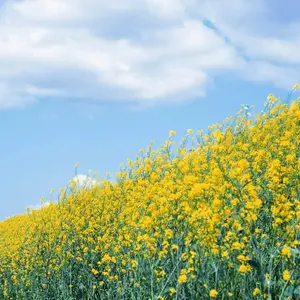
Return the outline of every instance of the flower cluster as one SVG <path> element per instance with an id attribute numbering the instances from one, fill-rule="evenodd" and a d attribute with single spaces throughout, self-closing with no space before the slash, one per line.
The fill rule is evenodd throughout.
<path id="1" fill-rule="evenodd" d="M 62 193 L 59 201 L 22 215 L 13 217 L 0 223 L 0 299 L 211 299 L 251 299 L 261 297 L 276 299 L 281 295 L 292 297 L 300 277 L 299 261 L 300 227 L 300 107 L 298 99 L 288 105 L 271 96 L 266 104 L 265 111 L 251 119 L 242 111 L 234 118 L 227 118 L 223 123 L 210 126 L 208 133 L 189 130 L 175 153 L 173 138 L 176 132 L 170 131 L 169 139 L 155 152 L 151 145 L 134 162 L 128 159 L 128 164 L 117 175 L 117 184 L 108 180 L 95 182 L 92 186 L 75 188 L 71 194 Z M 192 141 L 193 148 L 187 149 L 187 141 Z"/>

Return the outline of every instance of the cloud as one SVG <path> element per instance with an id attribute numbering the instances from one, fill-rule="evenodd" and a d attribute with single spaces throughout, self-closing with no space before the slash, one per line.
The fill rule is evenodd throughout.
<path id="1" fill-rule="evenodd" d="M 300 39 L 296 35 L 300 27 L 300 20 L 293 15 L 285 18 L 272 18 L 278 8 L 275 4 L 280 0 L 273 2 L 257 0 L 250 1 L 242 0 L 167 0 L 163 1 L 153 0 L 100 1 L 92 0 L 9 0 L 2 9 L 0 19 L 0 108 L 23 107 L 49 97 L 93 103 L 105 103 L 110 102 L 131 104 L 143 107 L 188 101 L 194 97 L 204 97 L 208 85 L 217 76 L 237 75 L 245 80 L 268 82 L 284 88 L 289 87 L 298 79 L 300 59 L 299 52 Z M 283 75 L 273 75 L 273 71 L 293 74 L 296 78 L 282 80 Z"/>
<path id="2" fill-rule="evenodd" d="M 267 82 L 272 84 L 280 88 L 289 88 L 291 89 L 295 82 L 295 81 L 299 81 L 300 77 L 300 68 L 296 68 L 292 66 L 280 65 L 273 64 L 268 62 L 261 61 L 257 61 L 250 64 L 248 69 L 244 73 L 243 77 L 251 81 L 260 82 Z"/>
<path id="3" fill-rule="evenodd" d="M 45 207 L 49 206 L 50 202 L 46 202 L 42 204 L 38 204 L 29 206 L 27 207 L 31 210 L 37 210 L 42 208 Z"/>
<path id="4" fill-rule="evenodd" d="M 36 101 L 35 100 L 31 95 L 26 93 L 20 86 L 16 86 L 11 83 L 0 82 L 0 108 L 1 108 L 23 107 Z"/>
<path id="5" fill-rule="evenodd" d="M 82 188 L 87 187 L 91 188 L 93 186 L 97 184 L 96 180 L 86 175 L 80 174 L 72 178 L 69 183 L 75 182 L 76 184 L 76 188 Z"/>

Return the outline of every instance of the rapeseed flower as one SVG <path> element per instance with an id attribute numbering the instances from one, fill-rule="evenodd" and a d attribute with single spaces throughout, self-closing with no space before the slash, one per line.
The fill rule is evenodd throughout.
<path id="1" fill-rule="evenodd" d="M 217 290 L 213 289 L 214 290 L 211 290 L 209 294 L 211 296 L 209 297 L 215 298 L 219 295 L 218 294 Z"/>
<path id="2" fill-rule="evenodd" d="M 246 114 L 250 108 L 245 106 L 235 119 L 231 117 L 210 127 L 207 133 L 201 130 L 192 138 L 192 129 L 186 134 L 175 152 L 172 138 L 176 131 L 170 131 L 168 140 L 157 150 L 152 150 L 152 145 L 140 152 L 135 161 L 129 160 L 117 175 L 117 182 L 97 179 L 93 184 L 78 187 L 75 181 L 70 183 L 71 192 L 61 188 L 59 201 L 8 219 L 0 223 L 0 299 L 14 299 L 16 294 L 21 299 L 29 299 L 32 291 L 37 299 L 43 299 L 46 291 L 54 299 L 77 298 L 84 292 L 88 299 L 106 298 L 108 294 L 121 298 L 133 295 L 140 299 L 148 299 L 156 295 L 166 298 L 184 296 L 190 299 L 199 299 L 205 294 L 213 298 L 221 296 L 250 298 L 264 293 L 269 288 L 274 295 L 280 294 L 292 276 L 299 277 L 298 259 L 300 204 L 299 196 L 300 148 L 300 98 L 289 105 L 282 103 L 280 99 L 270 94 L 264 111 L 251 122 Z M 262 280 L 258 289 L 258 276 L 268 273 Z M 246 283 L 248 288 L 241 293 L 241 287 Z"/>

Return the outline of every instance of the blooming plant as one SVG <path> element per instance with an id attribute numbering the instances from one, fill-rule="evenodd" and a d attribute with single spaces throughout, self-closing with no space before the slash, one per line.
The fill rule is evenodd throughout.
<path id="1" fill-rule="evenodd" d="M 58 202 L 0 222 L 0 299 L 213 299 L 282 299 L 299 297 L 300 289 L 299 247 L 300 243 L 300 110 L 299 99 L 287 104 L 270 95 L 262 113 L 250 119 L 249 106 L 243 108 L 235 118 L 227 118 L 223 123 L 210 126 L 208 133 L 189 131 L 175 152 L 173 138 L 176 132 L 170 131 L 169 139 L 155 152 L 151 144 L 134 162 L 129 160 L 117 175 L 117 183 L 95 180 L 94 184 L 87 187 L 72 187 L 72 193 L 62 192 Z M 192 147 L 188 150 L 187 143 L 192 142 Z"/>

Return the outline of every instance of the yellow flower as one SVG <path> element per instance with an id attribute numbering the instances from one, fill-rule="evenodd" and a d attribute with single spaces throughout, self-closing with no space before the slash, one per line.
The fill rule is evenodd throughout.
<path id="1" fill-rule="evenodd" d="M 176 134 L 174 130 L 172 130 L 169 132 L 169 136 L 174 136 Z"/>
<path id="2" fill-rule="evenodd" d="M 271 94 L 269 94 L 267 98 L 269 102 L 273 102 L 277 99 Z"/>
<path id="3" fill-rule="evenodd" d="M 281 252 L 283 256 L 290 258 L 291 256 L 291 252 L 289 247 L 285 246 L 283 247 Z"/>
<path id="4" fill-rule="evenodd" d="M 234 242 L 232 245 L 232 250 L 240 250 L 242 248 L 242 244 L 238 242 Z"/>
<path id="5" fill-rule="evenodd" d="M 284 270 L 283 274 L 283 278 L 286 282 L 287 281 L 290 279 L 290 272 L 288 270 Z"/>
<path id="6" fill-rule="evenodd" d="M 134 267 L 138 266 L 138 261 L 136 260 L 132 260 L 131 263 L 132 267 Z"/>
<path id="7" fill-rule="evenodd" d="M 91 272 L 95 275 L 97 275 L 99 273 L 96 269 L 92 269 Z"/>
<path id="8" fill-rule="evenodd" d="M 293 90 L 295 90 L 299 88 L 300 86 L 298 83 L 293 86 Z"/>
<path id="9" fill-rule="evenodd" d="M 192 129 L 188 129 L 188 131 L 187 131 L 189 135 L 193 133 L 193 130 Z"/>
<path id="10" fill-rule="evenodd" d="M 212 207 L 217 209 L 221 207 L 222 203 L 222 201 L 218 199 L 214 199 L 212 202 Z"/>
<path id="11" fill-rule="evenodd" d="M 259 288 L 255 288 L 253 292 L 253 296 L 255 296 L 259 294 L 260 293 L 260 289 Z"/>
<path id="12" fill-rule="evenodd" d="M 176 293 L 176 289 L 172 288 L 169 290 L 169 292 L 171 296 Z"/>
<path id="13" fill-rule="evenodd" d="M 172 244 L 171 247 L 172 250 L 178 250 L 179 249 L 178 245 Z"/>
<path id="14" fill-rule="evenodd" d="M 218 294 L 218 293 L 214 288 L 213 290 L 211 290 L 209 294 L 211 296 L 209 297 L 216 298 Z"/>
<path id="15" fill-rule="evenodd" d="M 236 258 L 241 262 L 245 262 L 249 260 L 249 257 L 248 256 L 240 255 Z"/>
<path id="16" fill-rule="evenodd" d="M 172 230 L 168 229 L 164 231 L 166 232 L 165 233 L 168 239 L 171 239 L 173 235 L 173 234 Z"/>
<path id="17" fill-rule="evenodd" d="M 178 283 L 181 284 L 188 282 L 187 281 L 187 275 L 183 274 L 179 276 Z"/>
<path id="18" fill-rule="evenodd" d="M 240 264 L 239 271 L 241 273 L 246 273 L 248 270 L 247 266 L 243 264 L 241 266 Z"/>

